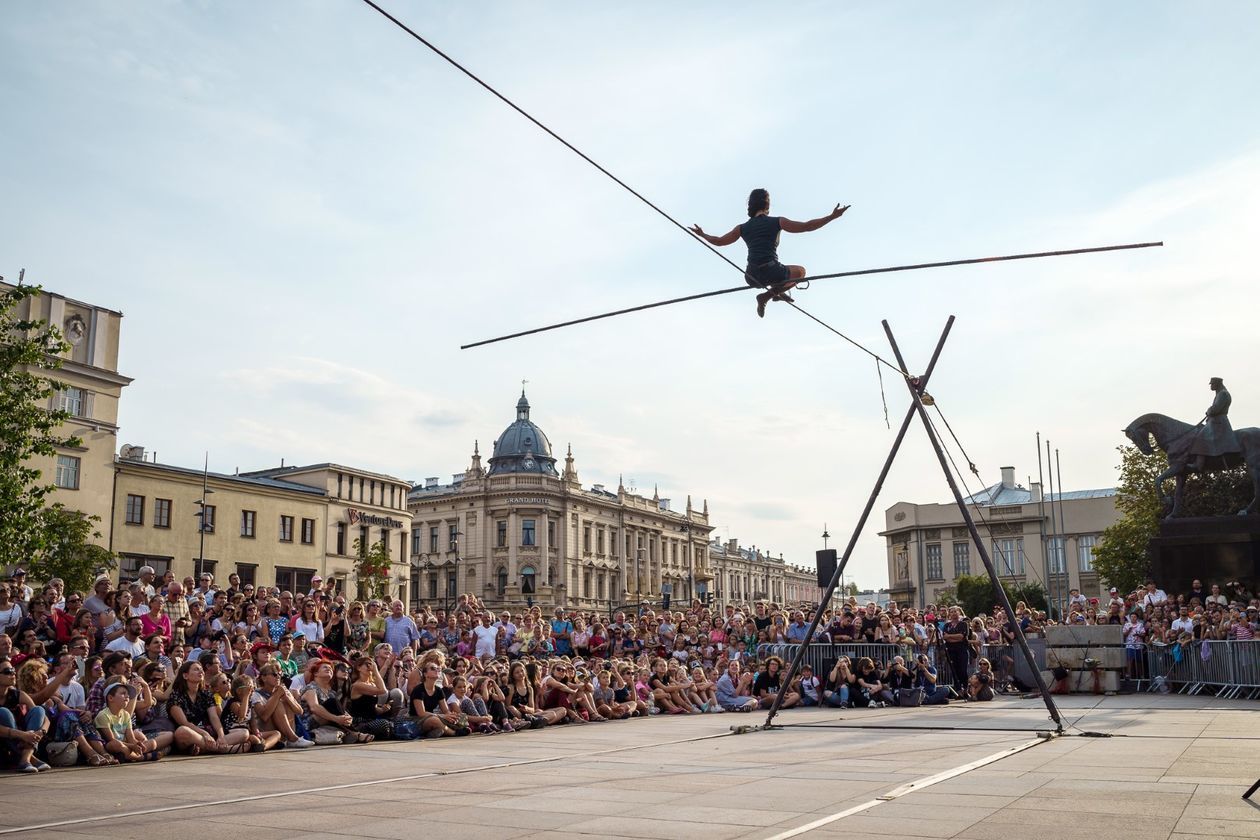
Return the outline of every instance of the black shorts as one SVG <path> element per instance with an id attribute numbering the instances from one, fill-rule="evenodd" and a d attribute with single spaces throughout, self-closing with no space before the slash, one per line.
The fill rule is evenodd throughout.
<path id="1" fill-rule="evenodd" d="M 789 268 L 776 260 L 754 266 L 750 265 L 746 267 L 745 278 L 746 282 L 751 286 L 762 288 L 788 283 L 790 277 Z"/>

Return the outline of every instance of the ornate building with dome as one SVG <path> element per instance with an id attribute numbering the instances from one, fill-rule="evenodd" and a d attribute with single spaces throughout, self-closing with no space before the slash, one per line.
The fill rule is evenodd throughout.
<path id="1" fill-rule="evenodd" d="M 645 602 L 659 603 L 664 593 L 681 602 L 714 591 L 708 551 L 711 532 L 707 502 L 695 510 L 688 495 L 684 511 L 676 511 L 655 491 L 650 499 L 619 486 L 613 492 L 602 485 L 581 486 L 571 446 L 567 451 L 562 472 L 558 471 L 549 438 L 530 418 L 530 405 L 523 390 L 512 422 L 495 441 L 486 467 L 475 441 L 470 466 L 447 485 L 432 477 L 408 493 L 411 516 L 409 600 L 438 605 L 453 603 L 460 592 L 474 594 L 495 607 L 537 604 L 548 610 L 558 606 L 604 611 Z"/>

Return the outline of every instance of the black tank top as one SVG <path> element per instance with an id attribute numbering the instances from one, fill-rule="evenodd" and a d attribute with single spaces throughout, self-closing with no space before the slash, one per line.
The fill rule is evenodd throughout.
<path id="1" fill-rule="evenodd" d="M 513 688 L 511 696 L 511 705 L 518 707 L 529 706 L 529 694 L 528 689 L 522 694 Z"/>
<path id="2" fill-rule="evenodd" d="M 780 217 L 764 216 L 752 217 L 740 226 L 740 235 L 748 247 L 748 265 L 755 266 L 777 260 L 777 247 L 781 230 Z"/>
<path id="3" fill-rule="evenodd" d="M 364 719 L 371 720 L 378 717 L 376 709 L 377 696 L 372 694 L 365 693 L 357 697 L 353 697 L 350 701 L 349 706 L 349 712 L 356 719 Z"/>

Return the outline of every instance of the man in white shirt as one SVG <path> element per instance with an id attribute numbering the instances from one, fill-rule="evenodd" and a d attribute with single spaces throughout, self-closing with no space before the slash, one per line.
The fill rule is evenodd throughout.
<path id="1" fill-rule="evenodd" d="M 130 654 L 133 659 L 143 656 L 145 652 L 145 645 L 141 637 L 143 630 L 143 625 L 141 619 L 137 617 L 131 617 L 128 622 L 124 635 L 113 640 L 105 647 L 106 651 L 116 651 Z"/>
<path id="2" fill-rule="evenodd" d="M 1158 589 L 1154 580 L 1148 580 L 1146 583 L 1146 592 L 1143 596 L 1141 602 L 1144 608 L 1148 608 L 1166 603 L 1169 600 L 1167 595 L 1163 590 Z"/>
<path id="3" fill-rule="evenodd" d="M 491 625 L 492 616 L 488 613 L 482 613 L 480 624 L 472 628 L 472 632 L 476 640 L 475 653 L 476 658 L 493 658 L 496 653 L 496 642 L 499 632 L 499 627 Z"/>
<path id="4" fill-rule="evenodd" d="M 1189 614 L 1189 607 L 1184 605 L 1180 607 L 1178 618 L 1172 621 L 1171 628 L 1175 633 L 1179 634 L 1183 632 L 1193 634 L 1194 623 Z"/>
<path id="5" fill-rule="evenodd" d="M 33 596 L 33 589 L 26 585 L 26 577 L 27 573 L 25 569 L 20 567 L 13 570 L 12 576 L 14 583 L 13 596 L 14 600 L 24 604 L 29 602 Z"/>
<path id="6" fill-rule="evenodd" d="M 104 600 L 110 589 L 112 583 L 111 578 L 107 575 L 100 575 L 95 579 L 94 586 L 94 593 L 86 599 L 83 606 L 87 609 L 95 616 L 109 609 Z"/>
<path id="7" fill-rule="evenodd" d="M 138 571 L 138 575 L 137 582 L 144 596 L 143 601 L 147 606 L 148 601 L 156 592 L 155 584 L 156 574 L 154 567 L 146 565 L 141 567 Z"/>

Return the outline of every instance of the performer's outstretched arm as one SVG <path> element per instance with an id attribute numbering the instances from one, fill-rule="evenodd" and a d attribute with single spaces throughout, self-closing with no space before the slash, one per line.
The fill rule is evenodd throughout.
<path id="1" fill-rule="evenodd" d="M 818 229 L 835 219 L 840 217 L 851 205 L 836 205 L 831 214 L 805 222 L 799 222 L 785 218 L 780 219 L 781 230 L 791 233 L 811 232 Z"/>
<path id="2" fill-rule="evenodd" d="M 713 245 L 718 246 L 725 246 L 733 243 L 740 237 L 740 225 L 735 226 L 731 231 L 724 235 L 720 236 L 715 236 L 705 233 L 698 224 L 689 229 L 699 237 Z"/>

